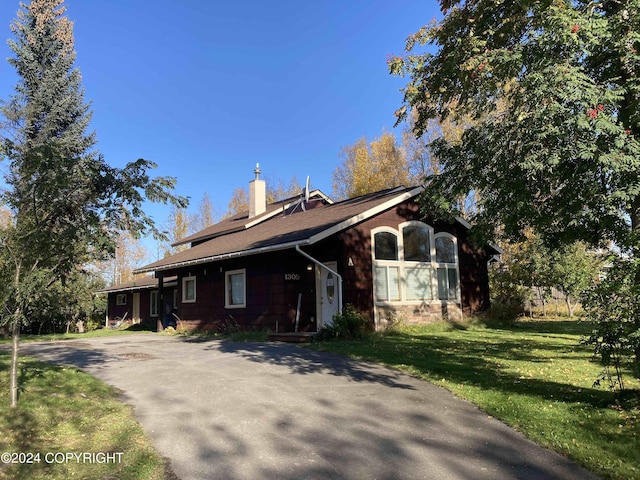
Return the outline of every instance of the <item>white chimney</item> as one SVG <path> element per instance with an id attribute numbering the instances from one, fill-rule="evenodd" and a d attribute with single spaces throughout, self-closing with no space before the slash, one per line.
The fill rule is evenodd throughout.
<path id="1" fill-rule="evenodd" d="M 263 213 L 266 211 L 266 185 L 265 181 L 259 178 L 261 171 L 257 163 L 254 171 L 255 175 L 255 179 L 249 182 L 249 219 Z"/>

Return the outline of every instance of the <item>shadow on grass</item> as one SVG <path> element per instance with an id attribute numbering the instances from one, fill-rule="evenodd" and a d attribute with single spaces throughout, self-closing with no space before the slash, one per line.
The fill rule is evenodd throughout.
<path id="1" fill-rule="evenodd" d="M 362 342 L 332 342 L 326 349 L 368 360 L 379 361 L 391 366 L 409 367 L 415 374 L 444 379 L 454 384 L 476 386 L 486 390 L 493 390 L 515 394 L 532 395 L 551 401 L 586 403 L 600 408 L 611 403 L 613 396 L 610 391 L 587 387 L 578 387 L 570 382 L 565 383 L 551 379 L 527 378 L 505 366 L 507 361 L 518 361 L 541 365 L 570 360 L 586 359 L 587 355 L 584 349 L 574 344 L 564 344 L 528 338 L 515 338 L 489 330 L 493 336 L 478 338 L 476 334 L 465 331 L 455 331 L 452 335 L 435 333 L 420 336 L 410 333 L 396 332 L 392 335 L 374 336 Z M 561 326 L 554 326 L 555 331 L 563 333 Z M 539 333 L 541 329 L 534 329 Z"/>
<path id="2" fill-rule="evenodd" d="M 588 321 L 576 320 L 537 320 L 524 320 L 518 321 L 512 325 L 505 327 L 497 327 L 507 330 L 515 332 L 521 331 L 555 335 L 586 335 L 590 334 L 593 328 L 593 323 Z"/>

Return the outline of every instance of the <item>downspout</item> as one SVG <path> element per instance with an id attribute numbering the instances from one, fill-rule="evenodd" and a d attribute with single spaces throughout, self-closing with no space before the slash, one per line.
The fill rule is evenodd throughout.
<path id="1" fill-rule="evenodd" d="M 342 314 L 343 301 L 342 296 L 343 296 L 342 289 L 342 276 L 337 272 L 331 269 L 321 262 L 299 248 L 301 247 L 297 243 L 295 246 L 296 251 L 311 261 L 316 265 L 326 270 L 336 276 L 338 280 L 338 313 Z"/>

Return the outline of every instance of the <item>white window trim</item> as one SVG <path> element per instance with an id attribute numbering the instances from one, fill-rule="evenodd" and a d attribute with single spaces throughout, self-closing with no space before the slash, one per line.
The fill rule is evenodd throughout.
<path id="1" fill-rule="evenodd" d="M 125 306 L 127 303 L 127 294 L 125 293 L 118 293 L 120 294 L 116 294 L 116 305 L 119 306 Z M 121 300 L 122 298 L 122 302 Z"/>
<path id="2" fill-rule="evenodd" d="M 383 226 L 375 228 L 371 232 L 371 244 L 372 242 L 371 250 L 373 259 L 378 262 L 396 262 L 400 261 L 401 250 L 402 246 L 402 241 L 401 236 L 397 230 L 391 227 Z M 375 260 L 375 235 L 378 233 L 391 233 L 396 236 L 397 252 L 398 260 Z"/>
<path id="3" fill-rule="evenodd" d="M 433 263 L 435 259 L 435 233 L 433 227 L 423 222 L 414 220 L 401 223 L 399 226 L 398 242 L 399 256 L 400 261 L 416 265 L 425 265 L 430 262 L 408 261 L 404 259 L 404 228 L 410 226 L 426 226 L 429 232 L 430 254 L 431 263 Z"/>
<path id="4" fill-rule="evenodd" d="M 400 265 L 398 261 L 378 260 L 374 265 L 374 270 L 378 267 L 384 268 L 386 273 L 386 280 L 387 290 L 386 294 L 387 300 L 381 300 L 375 299 L 376 294 L 375 289 L 375 271 L 374 274 L 374 300 L 378 303 L 396 303 L 402 301 L 402 295 L 403 283 L 401 275 L 402 275 L 402 270 L 400 269 Z M 394 268 L 398 269 L 398 292 L 399 298 L 393 300 L 391 293 L 392 291 L 390 279 L 391 279 L 391 275 L 389 275 L 389 268 Z"/>
<path id="5" fill-rule="evenodd" d="M 247 288 L 246 269 L 239 269 L 235 270 L 225 271 L 225 308 L 230 309 L 246 308 L 247 301 L 247 297 L 246 292 Z M 230 304 L 230 285 L 229 280 L 232 275 L 236 275 L 241 273 L 243 277 L 243 296 L 244 302 L 241 304 Z"/>
<path id="6" fill-rule="evenodd" d="M 433 236 L 433 260 L 434 268 L 446 268 L 447 270 L 454 269 L 456 276 L 456 280 L 457 286 L 456 291 L 456 295 L 454 299 L 443 299 L 438 301 L 445 302 L 452 302 L 450 301 L 461 302 L 460 274 L 459 269 L 458 246 L 457 238 L 452 234 L 445 232 L 440 232 Z M 447 238 L 453 241 L 454 249 L 454 263 L 437 262 L 437 257 L 435 249 L 436 238 Z M 439 292 L 436 285 L 436 296 L 433 298 L 439 299 Z M 436 282 L 437 284 L 437 277 Z"/>
<path id="7" fill-rule="evenodd" d="M 196 276 L 182 277 L 182 303 L 195 303 L 197 296 L 197 287 Z M 194 287 L 193 292 L 194 296 L 193 299 L 187 299 L 186 296 L 187 291 L 186 284 L 190 281 L 194 281 Z"/>
<path id="8" fill-rule="evenodd" d="M 457 237 L 449 233 L 441 232 L 436 234 L 433 227 L 423 222 L 417 221 L 407 221 L 398 225 L 398 230 L 388 226 L 377 227 L 371 230 L 371 252 L 373 275 L 373 296 L 375 305 L 413 305 L 426 303 L 435 304 L 443 304 L 449 302 L 461 303 L 461 293 Z M 410 225 L 425 226 L 429 229 L 430 252 L 431 262 L 405 261 L 404 256 L 403 228 Z M 376 267 L 388 267 L 396 265 L 399 269 L 400 284 L 399 286 L 400 300 L 377 300 L 375 289 L 375 274 Z M 405 269 L 417 267 L 422 266 L 431 270 L 431 299 L 413 300 L 407 300 L 407 286 Z M 398 247 L 398 260 L 376 260 L 375 255 L 375 235 L 381 232 L 392 233 L 396 235 Z M 437 272 L 438 268 L 455 269 L 457 282 L 456 299 L 439 300 Z M 454 263 L 437 263 L 436 258 L 436 252 L 435 245 L 436 239 L 441 237 L 450 238 L 454 244 Z"/>
<path id="9" fill-rule="evenodd" d="M 157 290 L 152 290 L 150 293 L 150 316 L 153 317 L 158 317 L 158 299 L 159 291 Z M 155 312 L 154 314 L 154 310 L 155 308 Z"/>

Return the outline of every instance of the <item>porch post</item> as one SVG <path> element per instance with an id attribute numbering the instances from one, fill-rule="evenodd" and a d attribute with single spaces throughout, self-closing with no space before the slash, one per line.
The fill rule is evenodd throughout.
<path id="1" fill-rule="evenodd" d="M 162 321 L 164 313 L 164 307 L 163 309 L 164 301 L 163 302 L 164 294 L 164 287 L 163 276 L 161 273 L 158 279 L 158 290 L 156 310 L 157 314 L 157 332 L 161 332 L 163 330 L 163 326 Z"/>

